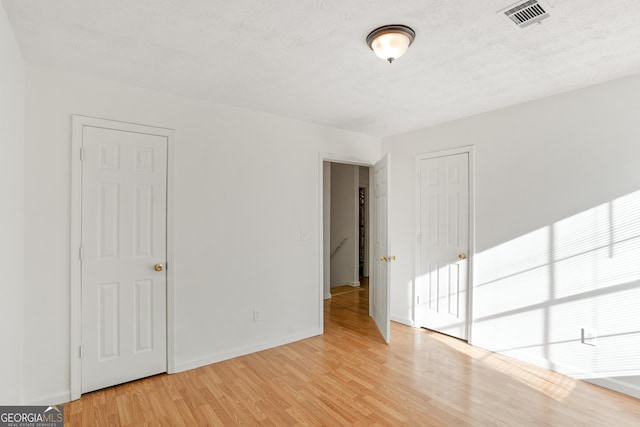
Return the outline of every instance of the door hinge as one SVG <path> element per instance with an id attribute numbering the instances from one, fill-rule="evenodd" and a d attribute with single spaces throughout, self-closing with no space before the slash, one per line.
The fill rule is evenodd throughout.
<path id="1" fill-rule="evenodd" d="M 82 358 L 82 346 L 79 346 L 79 349 L 78 356 L 81 360 Z"/>
<path id="2" fill-rule="evenodd" d="M 80 161 L 84 161 L 84 150 L 82 146 L 80 149 Z"/>
<path id="3" fill-rule="evenodd" d="M 80 246 L 79 249 L 79 259 L 82 260 L 83 258 L 83 246 Z"/>

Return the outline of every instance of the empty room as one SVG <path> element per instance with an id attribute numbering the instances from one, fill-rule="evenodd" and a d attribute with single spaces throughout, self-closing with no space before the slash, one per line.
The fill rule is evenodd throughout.
<path id="1" fill-rule="evenodd" d="M 416 1 L 172 1 L 0 0 L 0 261 L 3 273 L 0 283 L 0 426 L 41 418 L 65 426 L 348 425 L 483 426 L 640 425 L 640 1 L 632 0 Z"/>

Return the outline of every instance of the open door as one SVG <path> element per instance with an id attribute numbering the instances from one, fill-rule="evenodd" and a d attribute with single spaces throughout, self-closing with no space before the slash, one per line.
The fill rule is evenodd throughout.
<path id="1" fill-rule="evenodd" d="M 386 154 L 373 168 L 372 227 L 372 238 L 373 246 L 371 268 L 372 266 L 372 280 L 370 304 L 370 312 L 376 323 L 385 341 L 390 343 L 390 294 L 389 290 L 390 268 L 389 264 L 392 260 L 389 249 L 388 228 L 389 173 L 390 163 L 390 155 Z"/>

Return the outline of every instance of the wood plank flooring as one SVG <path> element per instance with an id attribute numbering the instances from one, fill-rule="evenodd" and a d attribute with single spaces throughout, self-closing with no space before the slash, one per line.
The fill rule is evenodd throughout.
<path id="1" fill-rule="evenodd" d="M 325 302 L 325 335 L 173 375 L 160 375 L 84 395 L 81 399 L 65 405 L 65 426 L 231 426 L 238 425 L 289 426 L 293 425 L 358 426 L 386 425 L 433 426 L 640 426 L 640 400 L 626 396 L 470 346 L 458 340 L 427 331 L 392 323 L 392 344 L 386 346 L 368 314 L 368 289 L 336 289 L 334 297 Z"/>

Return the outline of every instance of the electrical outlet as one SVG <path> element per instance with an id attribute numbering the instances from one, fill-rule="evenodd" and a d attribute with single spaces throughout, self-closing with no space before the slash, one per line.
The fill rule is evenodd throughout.
<path id="1" fill-rule="evenodd" d="M 253 309 L 253 320 L 254 322 L 258 322 L 262 320 L 262 314 L 261 309 Z"/>
<path id="2" fill-rule="evenodd" d="M 583 328 L 581 330 L 581 342 L 586 345 L 596 346 L 596 341 L 597 335 L 595 330 Z"/>

